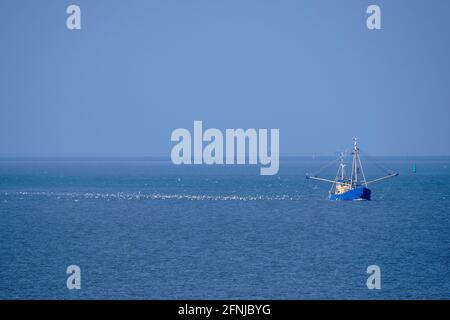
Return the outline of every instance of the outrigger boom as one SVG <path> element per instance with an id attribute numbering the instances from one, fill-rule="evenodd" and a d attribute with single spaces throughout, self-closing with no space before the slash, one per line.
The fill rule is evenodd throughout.
<path id="1" fill-rule="evenodd" d="M 390 174 L 386 176 L 379 178 L 366 182 L 366 185 L 376 182 L 377 182 L 391 178 L 395 177 L 399 175 L 398 173 L 394 173 Z"/>
<path id="2" fill-rule="evenodd" d="M 369 181 L 365 182 L 364 185 L 367 185 L 372 183 L 381 181 L 387 179 L 395 177 L 399 175 L 398 173 L 393 173 L 386 176 Z M 308 179 L 326 182 L 335 183 L 338 181 L 334 180 L 333 180 L 322 178 L 315 176 L 311 176 L 307 174 L 306 177 L 306 179 Z"/>
<path id="3" fill-rule="evenodd" d="M 336 182 L 335 180 L 332 180 L 321 178 L 314 176 L 309 176 L 307 173 L 306 175 L 306 179 L 309 179 L 321 181 L 333 183 L 337 183 Z"/>
<path id="4" fill-rule="evenodd" d="M 345 171 L 344 155 L 341 154 L 338 172 L 334 180 L 319 177 L 316 175 L 311 176 L 307 173 L 305 178 L 314 180 L 332 183 L 332 186 L 329 192 L 329 200 L 370 200 L 371 196 L 371 190 L 367 188 L 368 185 L 377 182 L 398 176 L 398 173 L 394 172 L 382 177 L 369 181 L 366 180 L 362 166 L 360 156 L 360 150 L 357 143 L 357 139 L 353 138 L 354 144 L 352 152 L 352 170 L 350 179 L 347 178 Z"/>

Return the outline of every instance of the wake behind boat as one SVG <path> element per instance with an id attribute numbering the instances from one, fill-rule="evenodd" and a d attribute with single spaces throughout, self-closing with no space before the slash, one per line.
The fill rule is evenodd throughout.
<path id="1" fill-rule="evenodd" d="M 319 177 L 316 175 L 311 176 L 307 173 L 306 178 L 309 179 L 332 183 L 332 186 L 329 192 L 329 200 L 371 200 L 371 191 L 368 187 L 369 184 L 398 176 L 398 173 L 394 172 L 382 177 L 369 181 L 366 180 L 360 157 L 360 150 L 357 143 L 357 139 L 353 138 L 354 144 L 352 152 L 352 169 L 350 178 L 347 177 L 345 168 L 346 166 L 344 156 L 342 153 L 339 160 L 339 168 L 336 176 L 334 180 Z"/>

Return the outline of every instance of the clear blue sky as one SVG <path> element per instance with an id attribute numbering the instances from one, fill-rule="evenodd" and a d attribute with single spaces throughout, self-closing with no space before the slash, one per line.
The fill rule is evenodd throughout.
<path id="1" fill-rule="evenodd" d="M 364 149 L 375 155 L 450 155 L 450 1 L 403 1 L 233 0 L 63 1 L 34 1 L 0 0 L 0 156 L 169 156 L 173 143 L 169 142 L 172 130 L 183 127 L 192 128 L 193 120 L 203 120 L 205 127 L 230 128 L 280 128 L 281 155 L 333 154 L 337 150 L 350 146 L 352 136 L 358 136 Z M 82 9 L 82 31 L 69 31 L 66 27 L 66 6 L 77 3 Z M 378 4 L 382 10 L 382 31 L 369 31 L 366 27 L 366 9 L 369 4 Z"/>

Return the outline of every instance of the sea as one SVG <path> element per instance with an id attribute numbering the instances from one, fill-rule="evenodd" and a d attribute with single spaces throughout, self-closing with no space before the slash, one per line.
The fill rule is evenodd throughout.
<path id="1" fill-rule="evenodd" d="M 260 176 L 260 166 L 250 165 L 175 165 L 165 159 L 151 158 L 115 158 L 19 159 L 5 158 L 0 160 L 0 299 L 450 299 L 450 157 L 377 157 L 372 168 L 368 162 L 364 172 L 368 180 L 383 176 L 389 169 L 398 172 L 400 176 L 371 185 L 372 201 L 328 201 L 329 184 L 305 179 L 305 175 L 320 171 L 322 176 L 333 179 L 337 171 L 337 164 L 329 165 L 329 158 L 294 157 L 281 159 L 279 174 L 272 176 Z M 80 289 L 69 289 L 67 267 L 76 264 L 80 269 Z M 380 289 L 369 289 L 367 283 L 372 274 L 367 268 L 374 265 L 379 267 Z"/>

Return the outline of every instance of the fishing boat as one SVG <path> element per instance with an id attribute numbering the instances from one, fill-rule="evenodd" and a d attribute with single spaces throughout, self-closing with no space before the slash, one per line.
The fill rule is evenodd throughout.
<path id="1" fill-rule="evenodd" d="M 357 138 L 353 138 L 353 143 L 354 141 L 352 152 L 352 165 L 350 177 L 347 177 L 345 167 L 346 167 L 345 160 L 345 156 L 342 152 L 339 161 L 339 166 L 337 174 L 334 180 L 323 178 L 316 175 L 311 175 L 307 174 L 305 178 L 309 179 L 331 183 L 332 186 L 329 192 L 329 200 L 371 200 L 371 191 L 368 187 L 370 184 L 398 176 L 398 172 L 392 172 L 385 176 L 369 181 L 366 180 L 361 161 Z"/>

